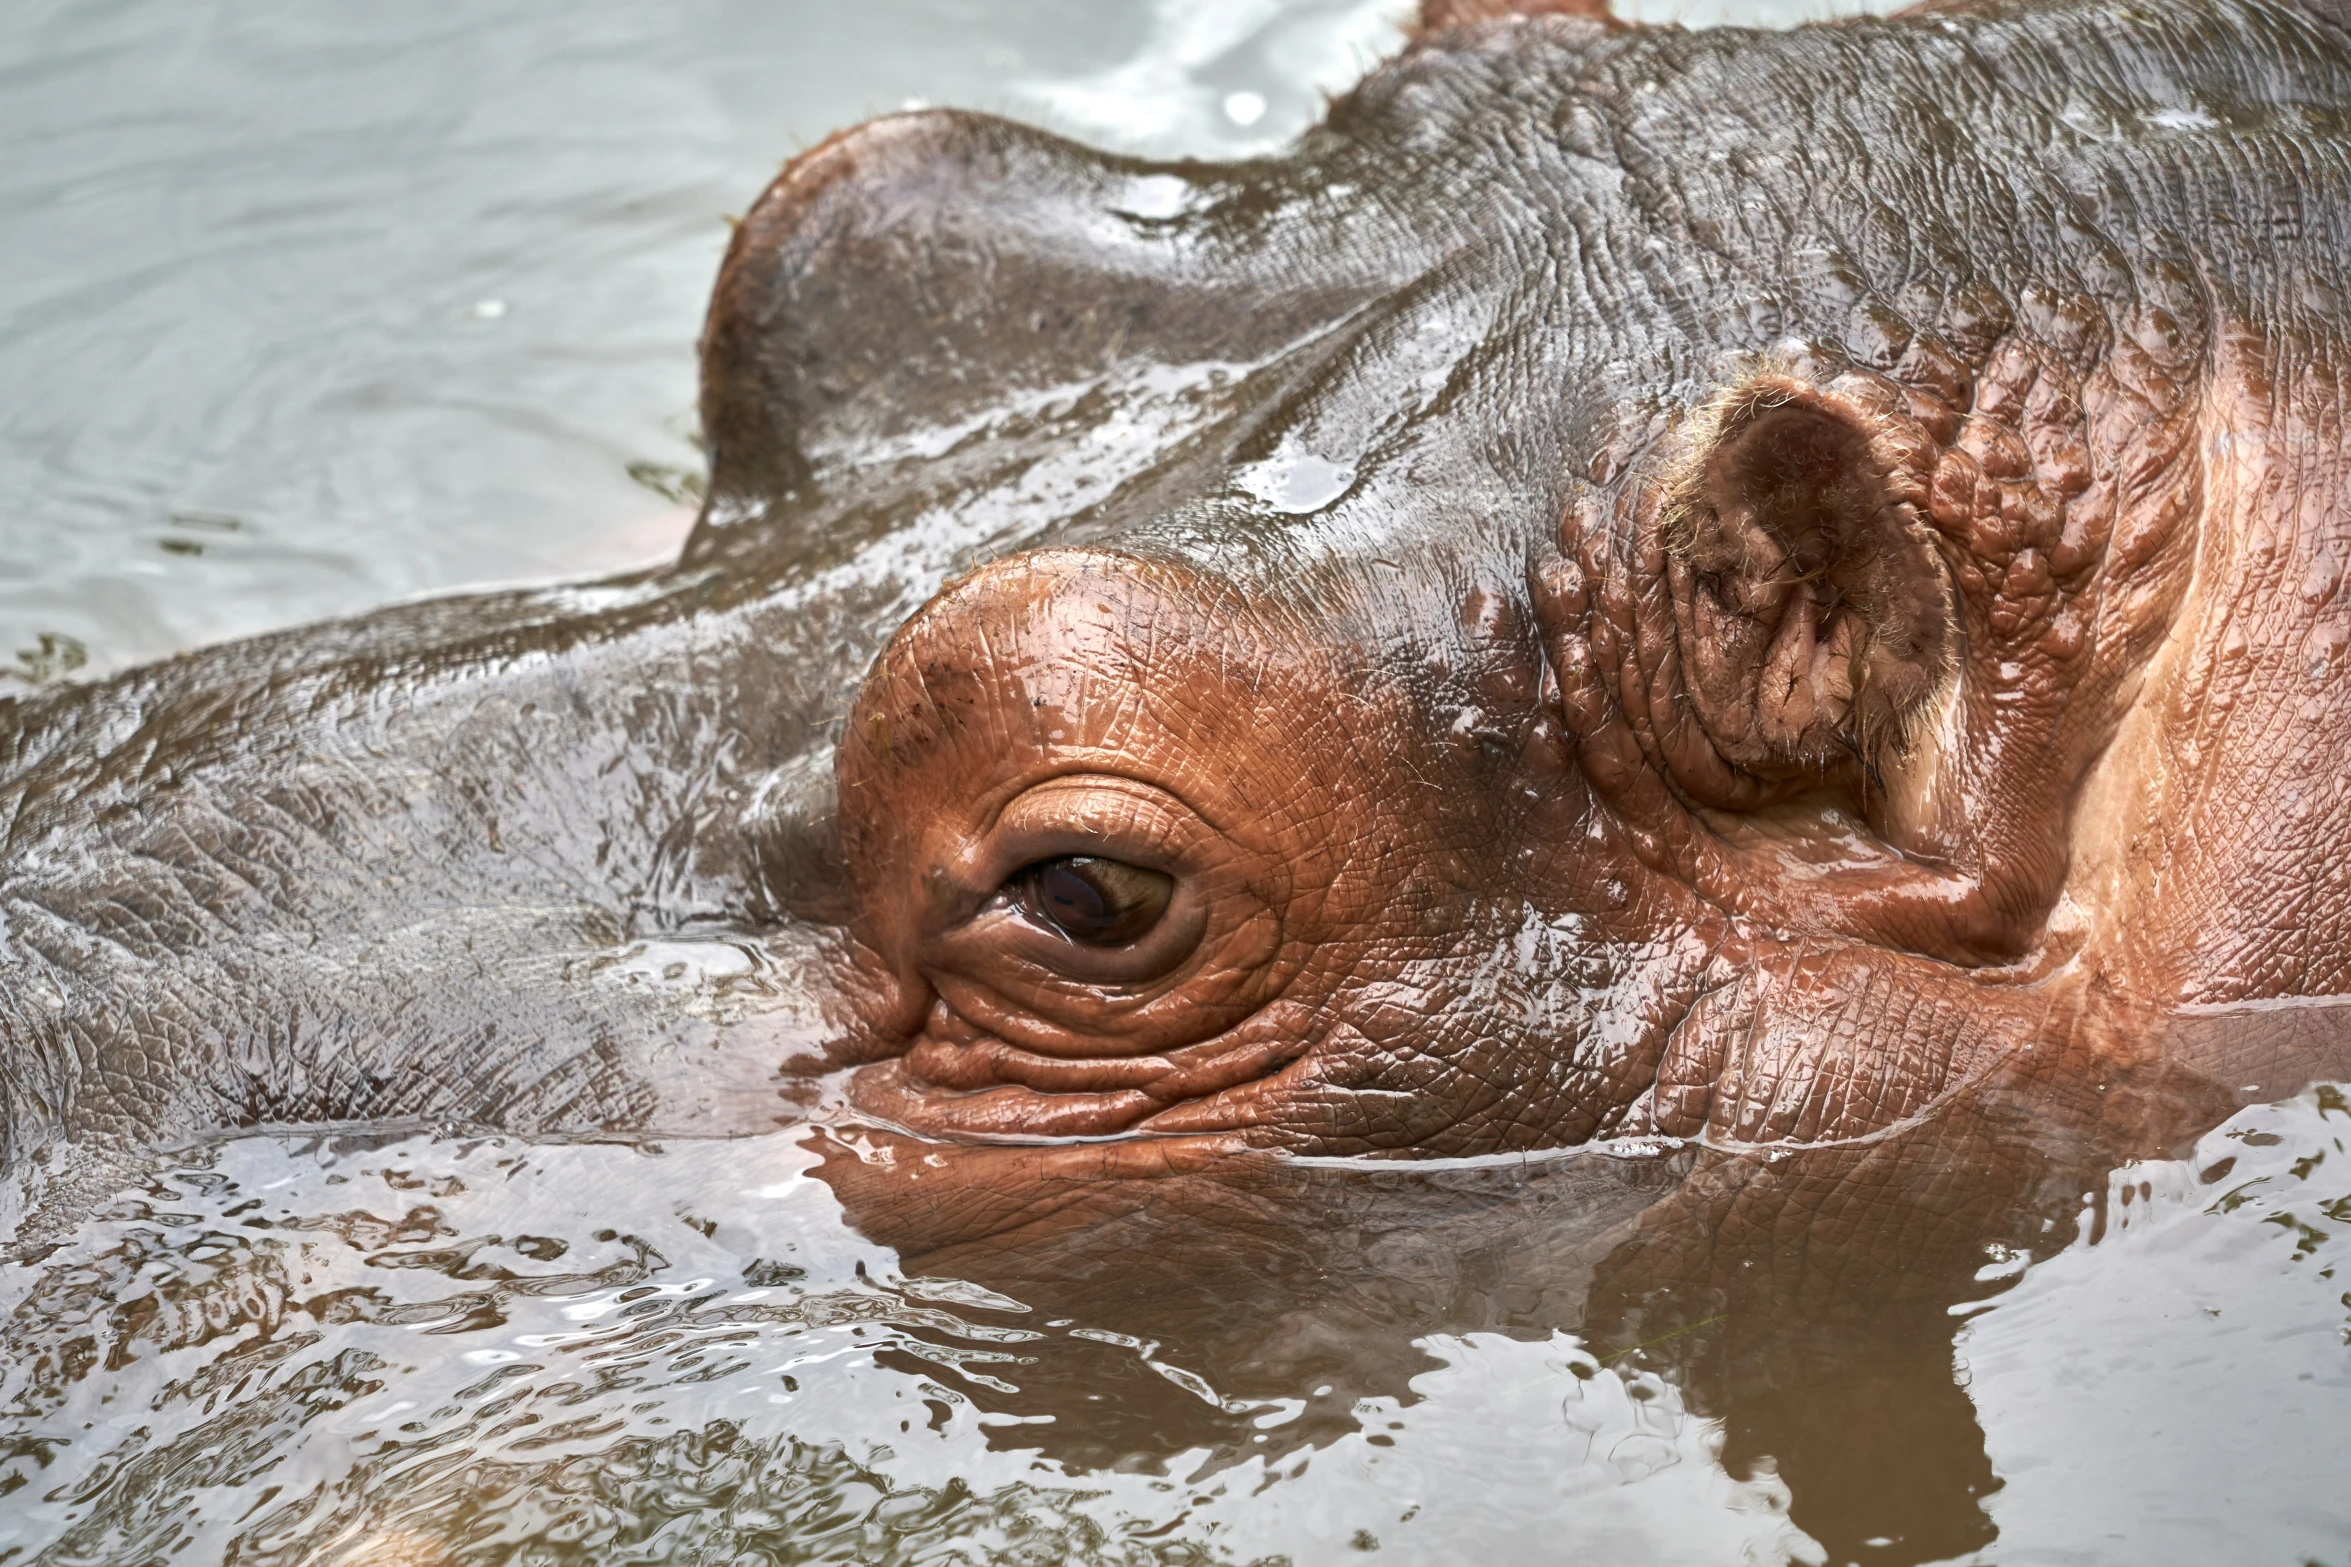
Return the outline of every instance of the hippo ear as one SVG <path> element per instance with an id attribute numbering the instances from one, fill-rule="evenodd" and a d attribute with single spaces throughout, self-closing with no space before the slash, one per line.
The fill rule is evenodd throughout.
<path id="1" fill-rule="evenodd" d="M 1903 421 L 1789 375 L 1767 372 L 1749 378 L 1705 410 L 1666 485 L 1659 519 L 1688 699 L 1719 755 L 1753 780 L 1817 779 L 1855 763 L 1873 774 L 1888 747 L 1901 748 L 1954 671 L 1959 637 L 1950 578 L 1921 512 L 1927 475 L 1903 438 Z"/>
<path id="2" fill-rule="evenodd" d="M 1514 16 L 1568 16 L 1613 21 L 1610 0 L 1422 0 L 1420 19 L 1422 29 L 1427 31 Z"/>

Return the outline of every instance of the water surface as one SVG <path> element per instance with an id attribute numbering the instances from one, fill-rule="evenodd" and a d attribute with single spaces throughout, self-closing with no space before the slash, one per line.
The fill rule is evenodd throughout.
<path id="1" fill-rule="evenodd" d="M 840 1123 L 731 1142 L 557 1145 L 396 1132 L 226 1141 L 169 1160 L 63 1248 L 0 1273 L 0 1562 L 1326 1562 L 1373 1551 L 1403 1561 L 2333 1561 L 2351 1524 L 2338 1443 L 2351 1412 L 2351 1100 L 2326 1087 L 2239 1113 L 2176 1157 L 2125 1161 L 2075 1193 L 2078 1149 L 2003 1167 L 1979 1205 L 1864 1181 L 1850 1151 L 1746 1164 L 1656 1147 L 1413 1171 L 1293 1165 L 1181 1187 L 1096 1186 L 1060 1216 L 914 1249 L 859 1233 L 928 1234 L 960 1203 L 950 1160 Z M 1738 1234 L 1740 1210 L 1832 1226 L 1827 1192 L 1899 1213 L 1908 1251 L 1860 1248 L 1884 1278 L 1830 1277 L 1800 1239 Z M 1921 1150 L 1921 1168 L 1949 1166 L 1949 1141 Z M 927 1174 L 948 1190 L 907 1205 Z"/>

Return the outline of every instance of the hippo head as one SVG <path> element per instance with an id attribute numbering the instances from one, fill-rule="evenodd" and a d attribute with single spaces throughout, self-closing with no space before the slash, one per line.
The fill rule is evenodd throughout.
<path id="1" fill-rule="evenodd" d="M 1136 164 L 975 115 L 901 116 L 843 135 L 792 164 L 739 231 L 704 344 L 715 497 L 688 564 L 810 548 L 807 507 L 887 506 L 967 545 L 961 567 L 895 631 L 839 724 L 835 852 L 839 902 L 859 947 L 855 1101 L 908 1130 L 983 1139 L 1200 1133 L 1310 1151 L 1471 1153 L 1648 1132 L 1754 1142 L 1851 1136 L 1901 1120 L 1980 1068 L 2070 1025 L 2084 923 L 2065 891 L 2089 864 L 2077 806 L 2186 577 L 2198 480 L 2184 459 L 2207 308 L 2150 235 L 2126 305 L 2089 296 L 2113 245 L 2053 208 L 2018 218 L 2004 190 L 1940 177 L 1933 138 L 1895 134 L 1938 68 L 1904 23 L 1759 41 L 1537 16 L 1428 32 L 1282 159 L 1226 166 Z M 1729 114 L 1802 81 L 1833 136 Z"/>
<path id="2" fill-rule="evenodd" d="M 977 114 L 902 114 L 842 134 L 795 159 L 737 227 L 702 340 L 709 501 L 678 563 L 615 579 L 414 602 L 0 702 L 0 1175 L 53 1147 L 90 1161 L 74 1193 L 112 1192 L 105 1160 L 227 1127 L 426 1119 L 573 1134 L 752 1131 L 800 1116 L 835 1067 L 868 1115 L 927 1137 L 1097 1145 L 963 1151 L 975 1169 L 1018 1157 L 1168 1169 L 1237 1148 L 1467 1155 L 1653 1134 L 1729 1147 L 1872 1139 L 1974 1083 L 2070 1084 L 2096 1118 L 2128 1067 L 2181 1065 L 2233 1095 L 2345 1069 L 2351 749 L 2338 304 L 2351 208 L 2309 150 L 2336 145 L 2308 107 L 2351 98 L 2338 24 L 2276 2 L 1964 5 L 1772 35 L 1626 28 L 1571 0 L 1455 0 L 1283 155 L 1224 165 L 1125 160 Z"/>

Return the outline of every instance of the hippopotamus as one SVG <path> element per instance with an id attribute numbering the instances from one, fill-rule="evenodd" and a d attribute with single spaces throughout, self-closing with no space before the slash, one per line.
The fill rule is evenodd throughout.
<path id="1" fill-rule="evenodd" d="M 1585 6 L 1432 3 L 1413 39 L 1282 155 L 1226 164 L 1138 161 L 973 112 L 893 114 L 795 157 L 738 225 L 700 342 L 709 499 L 674 565 L 594 582 L 446 597 L 237 643 L 0 703 L 0 1159 L 60 1214 L 125 1154 L 222 1129 L 420 1120 L 553 1133 L 744 1132 L 830 1106 L 938 1144 L 1073 1143 L 1091 1170 L 1188 1168 L 1236 1154 L 1463 1158 L 1640 1138 L 1750 1149 L 1866 1144 L 2000 1073 L 2087 1106 L 2133 1063 L 2169 1051 L 2233 1093 L 2266 1092 L 2340 1054 L 2323 1004 L 2351 986 L 2351 449 L 2343 439 L 2351 302 L 2351 22 L 2326 4 L 1952 4 L 1770 35 L 1629 26 Z"/>

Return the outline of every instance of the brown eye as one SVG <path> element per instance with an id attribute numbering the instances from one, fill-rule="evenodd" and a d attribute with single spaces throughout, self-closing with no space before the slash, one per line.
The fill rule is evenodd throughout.
<path id="1" fill-rule="evenodd" d="M 1030 915 L 1075 942 L 1098 947 L 1129 944 L 1150 930 L 1165 912 L 1174 889 L 1173 878 L 1163 873 L 1107 858 L 1070 856 L 1033 864 L 1013 879 L 1014 900 Z"/>

